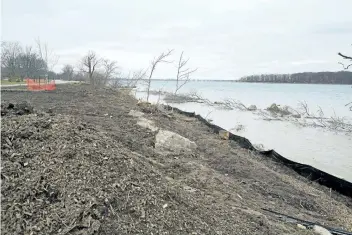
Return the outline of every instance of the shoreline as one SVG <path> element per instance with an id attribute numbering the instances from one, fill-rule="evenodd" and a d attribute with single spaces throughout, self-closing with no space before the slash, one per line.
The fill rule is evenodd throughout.
<path id="1" fill-rule="evenodd" d="M 304 165 L 308 165 L 351 183 L 352 179 L 348 166 L 351 162 L 348 155 L 350 148 L 349 141 L 351 134 L 351 122 L 345 120 L 346 128 L 341 130 L 335 129 L 331 129 L 328 125 L 320 126 L 311 125 L 307 122 L 311 121 L 315 117 L 305 117 L 303 118 L 291 117 L 295 110 L 283 117 L 277 117 L 271 116 L 267 109 L 261 109 L 257 106 L 255 110 L 250 110 L 240 102 L 233 109 L 223 109 L 217 107 L 222 103 L 207 100 L 206 98 L 198 98 L 202 100 L 198 100 L 192 101 L 193 97 L 186 95 L 182 100 L 175 99 L 164 100 L 168 93 L 166 92 L 159 96 L 153 93 L 150 100 L 153 103 L 167 104 L 190 113 L 194 112 L 218 126 L 237 135 L 247 138 L 261 150 L 274 150 L 292 161 L 297 162 Z M 136 97 L 143 99 L 145 96 L 144 92 L 137 92 Z M 264 111 L 269 113 L 264 117 L 259 114 Z M 267 117 L 272 118 L 272 120 L 266 120 Z M 285 106 L 281 106 L 283 111 Z M 321 137 L 316 139 L 316 135 Z M 336 161 L 331 163 L 332 159 Z M 330 121 L 327 117 L 325 120 Z M 321 145 L 325 146 L 322 149 Z M 183 97 L 183 95 L 178 96 Z"/>
<path id="2" fill-rule="evenodd" d="M 247 138 L 234 134 L 215 124 L 209 122 L 203 117 L 199 115 L 194 112 L 190 112 L 184 111 L 175 107 L 168 106 L 168 108 L 176 111 L 184 115 L 191 117 L 195 117 L 203 123 L 211 128 L 216 134 L 227 133 L 229 140 L 235 141 L 242 147 L 249 150 L 258 152 L 269 158 L 270 158 L 292 169 L 299 174 L 313 182 L 318 182 L 318 183 L 341 193 L 342 194 L 352 198 L 352 182 L 333 174 L 324 171 L 307 164 L 296 162 L 287 158 L 286 158 L 274 150 L 275 149 L 263 150 L 257 149 Z"/>
<path id="3" fill-rule="evenodd" d="M 58 190 L 58 202 L 45 209 L 50 217 L 53 212 L 50 208 L 56 208 L 63 218 L 51 218 L 56 224 L 53 228 L 64 227 L 62 222 L 75 219 L 86 204 L 94 199 L 94 203 L 102 207 L 107 204 L 105 200 L 118 202 L 106 207 L 107 213 L 103 218 L 93 218 L 103 235 L 113 231 L 139 233 L 161 232 L 178 233 L 201 233 L 212 234 L 219 230 L 224 233 L 253 234 L 259 233 L 274 234 L 311 234 L 299 228 L 295 224 L 285 223 L 263 212 L 260 208 L 267 208 L 307 220 L 352 231 L 352 199 L 306 179 L 287 167 L 275 161 L 232 140 L 222 139 L 213 129 L 197 118 L 172 111 L 165 107 L 139 103 L 130 95 L 111 89 L 91 90 L 89 86 L 83 85 L 76 86 L 60 85 L 55 92 L 31 92 L 2 91 L 2 101 L 16 103 L 27 101 L 34 107 L 36 113 L 20 116 L 2 117 L 2 138 L 9 133 L 16 133 L 16 129 L 12 129 L 13 121 L 21 124 L 23 128 L 34 128 L 34 123 L 51 122 L 49 130 L 38 125 L 38 135 L 51 134 L 43 139 L 48 147 L 55 148 L 57 143 L 66 143 L 59 146 L 70 150 L 70 155 L 61 155 L 59 149 L 51 153 L 37 152 L 38 156 L 27 159 L 29 167 L 23 167 L 20 172 L 33 178 L 45 169 L 52 173 L 43 175 L 48 183 Z M 18 197 L 37 184 L 28 181 L 22 192 L 21 181 L 11 177 L 10 166 L 15 168 L 16 164 L 2 147 L 2 159 L 5 163 L 2 173 L 8 177 L 3 180 L 2 187 L 6 189 L 2 198 L 2 231 L 11 235 L 11 227 L 24 221 L 13 216 L 15 212 L 8 205 L 15 203 L 23 204 Z M 173 152 L 158 152 L 156 148 L 157 136 L 160 130 L 171 131 L 195 143 L 198 148 L 189 151 Z M 34 219 L 29 221 L 30 225 L 42 227 L 43 231 L 49 232 L 51 227 L 39 223 Z M 34 138 L 19 140 L 15 139 L 11 141 L 25 141 L 27 147 L 35 151 Z M 71 138 L 63 139 L 53 129 L 57 125 L 62 133 L 74 133 Z M 63 179 L 59 169 L 65 169 L 68 175 L 74 173 L 75 177 L 69 181 Z M 141 203 L 142 198 L 154 198 L 155 204 Z M 105 191 L 103 198 L 99 198 L 97 189 Z M 53 157 L 62 163 L 51 163 L 49 156 Z M 93 175 L 85 174 L 94 164 Z M 130 115 L 132 109 L 137 111 L 138 117 Z M 16 190 L 9 188 L 12 183 L 18 186 Z M 144 128 L 137 124 L 144 119 Z M 21 144 L 16 151 L 25 151 Z M 88 184 L 78 184 L 74 182 L 87 182 L 93 180 Z M 113 183 L 119 182 L 120 186 L 112 187 Z M 156 130 L 150 130 L 151 126 L 156 126 Z M 136 221 L 131 223 L 129 215 Z M 106 157 L 109 164 L 103 164 Z M 72 192 L 64 190 L 71 187 Z M 90 152 L 96 153 L 91 158 Z M 27 208 L 24 203 L 22 211 Z M 41 212 L 34 210 L 34 214 Z"/>

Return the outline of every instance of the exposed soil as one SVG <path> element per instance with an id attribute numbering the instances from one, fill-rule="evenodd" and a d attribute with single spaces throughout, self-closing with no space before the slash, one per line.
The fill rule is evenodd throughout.
<path id="1" fill-rule="evenodd" d="M 136 100 L 125 92 L 111 89 L 92 89 L 86 85 L 62 85 L 52 92 L 2 91 L 1 122 L 1 226 L 2 234 L 195 234 L 313 234 L 312 230 L 304 230 L 291 223 L 286 223 L 261 209 L 265 208 L 307 220 L 352 231 L 352 200 L 304 178 L 293 171 L 256 153 L 240 148 L 236 142 L 223 140 L 198 120 L 175 113 L 166 114 L 155 107 L 147 104 L 139 105 Z M 196 151 L 165 156 L 156 152 L 154 146 L 156 132 L 137 126 L 137 118 L 127 115 L 132 110 L 142 111 L 147 119 L 152 120 L 160 128 L 175 132 L 195 142 L 198 147 Z"/>

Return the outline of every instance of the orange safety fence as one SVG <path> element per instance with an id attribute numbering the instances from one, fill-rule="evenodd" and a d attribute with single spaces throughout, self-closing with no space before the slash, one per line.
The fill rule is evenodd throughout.
<path id="1" fill-rule="evenodd" d="M 27 85 L 27 89 L 33 91 L 38 91 L 42 90 L 51 91 L 56 89 L 56 85 L 54 80 L 50 82 L 44 81 L 46 82 L 41 83 L 42 81 L 38 80 L 41 82 L 37 82 L 33 79 L 26 78 Z"/>

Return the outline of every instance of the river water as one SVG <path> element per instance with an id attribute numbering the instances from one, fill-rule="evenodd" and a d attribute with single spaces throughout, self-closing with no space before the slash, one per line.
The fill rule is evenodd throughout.
<path id="1" fill-rule="evenodd" d="M 195 112 L 211 120 L 215 124 L 236 134 L 248 138 L 254 145 L 260 145 L 265 149 L 274 149 L 283 156 L 294 161 L 310 165 L 334 175 L 352 182 L 352 133 L 336 131 L 330 129 L 298 125 L 289 121 L 267 121 L 253 112 L 234 110 L 222 110 L 212 106 L 196 103 L 185 103 L 181 104 L 169 104 L 186 111 Z M 299 102 L 305 102 L 309 108 L 309 112 L 315 114 L 321 108 L 324 113 L 324 117 L 342 118 L 347 123 L 352 123 L 352 112 L 344 105 L 352 101 L 352 87 L 347 85 L 290 84 L 239 83 L 233 82 L 194 81 L 187 84 L 181 89 L 180 93 L 196 92 L 204 98 L 214 101 L 222 101 L 226 99 L 232 99 L 240 101 L 246 106 L 255 105 L 260 109 L 265 109 L 274 103 L 299 109 Z M 151 90 L 173 91 L 175 86 L 174 81 L 152 81 Z M 163 96 L 150 96 L 150 102 L 162 101 Z M 137 92 L 136 97 L 146 99 L 146 92 Z M 140 86 L 138 90 L 144 90 Z"/>

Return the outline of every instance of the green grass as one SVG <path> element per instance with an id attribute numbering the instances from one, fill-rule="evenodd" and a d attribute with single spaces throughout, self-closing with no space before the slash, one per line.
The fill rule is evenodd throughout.
<path id="1" fill-rule="evenodd" d="M 16 85 L 25 84 L 26 82 L 25 81 L 17 82 L 13 81 L 12 83 L 12 81 L 4 80 L 0 80 L 0 84 L 3 85 Z"/>

